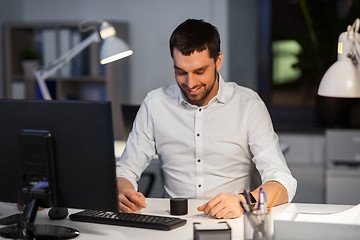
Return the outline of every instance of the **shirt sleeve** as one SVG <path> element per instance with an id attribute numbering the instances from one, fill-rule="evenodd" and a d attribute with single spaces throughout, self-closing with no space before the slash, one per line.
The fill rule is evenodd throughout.
<path id="1" fill-rule="evenodd" d="M 155 155 L 155 145 L 152 121 L 150 111 L 148 107 L 147 98 L 141 105 L 138 112 L 134 122 L 132 130 L 128 137 L 124 151 L 120 158 L 116 162 L 116 173 L 117 177 L 121 177 L 125 178 L 131 182 L 136 190 L 138 187 L 137 182 L 140 178 L 143 171 L 149 164 Z"/>
<path id="2" fill-rule="evenodd" d="M 253 155 L 253 161 L 260 174 L 263 183 L 270 181 L 276 181 L 283 185 L 286 189 L 288 194 L 288 201 L 291 202 L 295 195 L 297 186 L 297 181 L 292 175 L 288 167 L 280 147 L 277 134 L 274 132 L 271 118 L 265 105 L 260 99 L 259 101 L 251 105 L 248 110 L 247 121 L 247 132 L 250 149 Z"/>

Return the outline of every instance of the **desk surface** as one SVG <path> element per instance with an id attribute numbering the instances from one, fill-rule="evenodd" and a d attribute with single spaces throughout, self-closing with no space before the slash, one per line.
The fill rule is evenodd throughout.
<path id="1" fill-rule="evenodd" d="M 97 224 L 74 222 L 68 219 L 55 221 L 48 218 L 46 209 L 39 211 L 36 219 L 36 223 L 41 224 L 48 224 L 66 226 L 74 228 L 80 231 L 80 236 L 75 239 L 92 239 L 96 240 L 103 239 L 114 239 L 131 240 L 143 238 L 146 239 L 161 239 L 182 240 L 193 239 L 193 222 L 212 223 L 224 220 L 211 219 L 195 209 L 206 200 L 189 200 L 189 214 L 180 217 L 188 220 L 185 226 L 169 231 L 162 231 L 134 228 Z M 272 213 L 274 220 L 293 220 L 295 216 L 298 212 L 302 212 L 309 213 L 313 212 L 330 213 L 342 211 L 352 207 L 348 205 L 309 204 L 290 203 L 273 208 Z M 147 198 L 147 208 L 142 210 L 141 213 L 159 215 L 170 216 L 169 211 L 169 199 L 165 199 Z M 232 239 L 243 239 L 243 217 L 227 220 L 232 229 Z M 5 203 L 0 203 L 0 218 L 13 214 L 17 212 L 15 204 Z M 79 211 L 75 209 L 69 209 L 70 213 Z"/>

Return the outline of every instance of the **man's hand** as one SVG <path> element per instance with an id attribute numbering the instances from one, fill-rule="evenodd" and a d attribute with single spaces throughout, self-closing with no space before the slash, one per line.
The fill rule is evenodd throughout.
<path id="1" fill-rule="evenodd" d="M 133 186 L 130 181 L 124 178 L 120 177 L 117 178 L 118 194 L 119 192 L 118 197 L 119 211 L 121 211 L 127 213 L 131 213 L 146 207 L 145 200 L 145 198 L 142 193 L 138 192 L 135 191 Z"/>
<path id="2" fill-rule="evenodd" d="M 119 206 L 119 210 L 126 213 L 131 213 L 146 207 L 145 198 L 142 193 L 136 191 L 132 189 L 124 189 L 118 196 Z"/>
<path id="3" fill-rule="evenodd" d="M 203 211 L 205 215 L 207 215 L 218 218 L 219 219 L 227 219 L 240 217 L 243 213 L 243 211 L 239 203 L 239 202 L 238 198 L 234 195 L 224 194 L 219 194 L 208 202 L 201 206 L 197 208 L 199 211 Z"/>

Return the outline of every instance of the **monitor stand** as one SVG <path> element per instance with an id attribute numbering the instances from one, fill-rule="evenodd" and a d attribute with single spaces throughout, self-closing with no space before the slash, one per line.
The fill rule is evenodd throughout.
<path id="1" fill-rule="evenodd" d="M 16 224 L 20 222 L 21 216 L 20 214 L 13 214 L 15 215 L 11 215 L 0 219 L 0 225 L 11 225 Z"/>
<path id="2" fill-rule="evenodd" d="M 37 212 L 38 206 L 36 199 L 33 199 L 27 206 L 16 225 L 4 227 L 0 229 L 0 236 L 5 238 L 18 239 L 71 239 L 77 237 L 80 232 L 72 228 L 60 226 L 52 225 L 46 225 L 34 224 Z"/>

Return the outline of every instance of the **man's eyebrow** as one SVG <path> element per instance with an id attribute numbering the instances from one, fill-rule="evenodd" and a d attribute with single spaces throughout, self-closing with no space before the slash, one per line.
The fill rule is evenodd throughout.
<path id="1" fill-rule="evenodd" d="M 184 70 L 178 67 L 179 66 L 174 65 L 174 69 L 178 70 L 182 70 L 182 71 Z"/>
<path id="2" fill-rule="evenodd" d="M 195 71 L 199 71 L 206 70 L 209 66 L 210 65 L 206 65 L 204 66 L 203 66 L 199 68 L 192 70 Z M 184 71 L 183 69 L 175 65 L 174 64 L 174 69 Z"/>
<path id="3" fill-rule="evenodd" d="M 207 66 L 204 66 L 194 70 L 195 71 L 199 71 L 206 70 L 209 66 L 210 65 L 205 65 Z"/>

